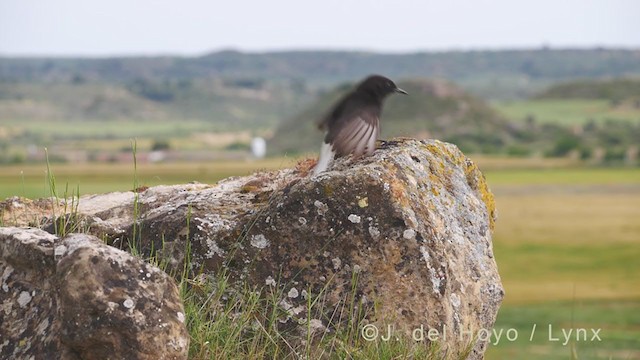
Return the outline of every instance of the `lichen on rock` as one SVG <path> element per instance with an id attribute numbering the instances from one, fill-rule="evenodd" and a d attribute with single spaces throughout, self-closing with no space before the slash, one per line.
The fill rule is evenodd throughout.
<path id="1" fill-rule="evenodd" d="M 373 155 L 363 159 L 339 158 L 330 171 L 311 177 L 307 166 L 227 179 L 215 185 L 194 184 L 152 187 L 137 194 L 139 212 L 133 214 L 134 193 L 107 194 L 81 198 L 77 218 L 90 233 L 95 233 L 112 245 L 125 248 L 135 240 L 137 249 L 146 255 L 161 255 L 171 269 L 182 269 L 188 248 L 191 271 L 214 275 L 224 269 L 233 287 L 252 286 L 257 290 L 282 295 L 278 302 L 286 315 L 281 323 L 294 324 L 313 317 L 313 332 L 331 331 L 350 319 L 334 317 L 348 298 L 352 299 L 364 323 L 391 324 L 400 331 L 409 333 L 418 326 L 448 333 L 439 345 L 450 357 L 462 353 L 471 345 L 470 359 L 481 359 L 488 343 L 480 339 L 463 339 L 458 335 L 492 327 L 504 293 L 493 254 L 491 234 L 496 218 L 495 202 L 484 177 L 476 165 L 453 145 L 434 140 L 395 139 L 381 143 Z M 308 297 L 323 295 L 322 308 L 311 314 L 305 313 Z M 121 300 L 111 300 L 113 307 L 127 309 Z M 130 297 L 136 310 L 140 299 Z M 301 335 L 309 331 L 308 326 L 300 326 Z"/>
<path id="2" fill-rule="evenodd" d="M 38 229 L 5 227 L 0 229 L 0 270 L 2 282 L 0 297 L 3 312 L 0 323 L 0 337 L 5 343 L 0 344 L 0 358 L 93 359 L 121 358 L 132 359 L 186 359 L 189 339 L 184 322 L 184 312 L 175 281 L 163 272 L 128 253 L 106 245 L 92 235 L 72 234 L 62 239 Z"/>

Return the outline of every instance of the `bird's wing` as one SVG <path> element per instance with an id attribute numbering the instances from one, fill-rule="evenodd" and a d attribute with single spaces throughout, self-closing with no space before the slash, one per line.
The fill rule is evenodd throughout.
<path id="1" fill-rule="evenodd" d="M 333 149 L 338 157 L 352 154 L 356 156 L 360 156 L 364 154 L 371 154 L 374 150 L 376 140 L 379 133 L 379 119 L 376 111 L 365 108 L 344 116 L 336 121 L 329 131 L 326 138 L 327 142 L 331 144 Z"/>

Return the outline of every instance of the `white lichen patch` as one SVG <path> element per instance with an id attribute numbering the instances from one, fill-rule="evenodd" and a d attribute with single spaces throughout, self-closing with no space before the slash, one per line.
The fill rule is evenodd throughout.
<path id="1" fill-rule="evenodd" d="M 306 306 L 304 305 L 300 305 L 290 310 L 290 314 L 297 315 L 298 315 L 304 311 L 305 309 L 306 311 Z M 300 319 L 303 320 L 306 324 L 306 319 Z"/>
<path id="2" fill-rule="evenodd" d="M 17 301 L 20 307 L 20 308 L 24 308 L 32 299 L 32 296 L 26 291 L 22 291 L 19 295 Z"/>
<path id="3" fill-rule="evenodd" d="M 4 269 L 1 280 L 2 285 L 2 289 L 4 292 L 8 292 L 9 290 L 8 284 L 6 282 L 7 280 L 11 275 L 14 271 L 14 269 L 12 266 L 8 265 Z"/>
<path id="4" fill-rule="evenodd" d="M 225 219 L 218 214 L 208 214 L 204 217 L 195 217 L 194 220 L 198 229 L 199 230 L 208 233 L 224 231 L 231 231 L 235 225 L 235 223 L 226 219 Z"/>
<path id="5" fill-rule="evenodd" d="M 272 278 L 274 277 L 268 276 L 265 281 L 265 285 L 270 286 L 275 286 L 276 284 L 275 280 Z"/>
<path id="6" fill-rule="evenodd" d="M 260 234 L 256 235 L 252 235 L 251 237 L 250 244 L 254 247 L 258 248 L 259 249 L 263 249 L 269 246 L 271 244 L 270 243 L 263 234 Z"/>
<path id="7" fill-rule="evenodd" d="M 431 284 L 432 282 L 432 288 L 435 294 L 440 294 L 440 288 L 441 280 L 439 276 L 436 273 L 435 269 L 430 267 L 429 269 Z"/>
<path id="8" fill-rule="evenodd" d="M 375 239 L 379 237 L 380 236 L 380 232 L 378 228 L 374 226 L 369 226 L 368 230 L 371 237 Z"/>
<path id="9" fill-rule="evenodd" d="M 328 205 L 327 205 L 323 203 L 318 200 L 315 200 L 314 205 L 317 209 L 317 210 L 318 215 L 324 216 L 325 214 L 328 210 Z"/>
<path id="10" fill-rule="evenodd" d="M 208 238 L 205 240 L 208 251 L 204 254 L 206 258 L 211 258 L 215 255 L 217 255 L 220 257 L 224 257 L 225 255 L 225 251 L 219 247 L 217 243 L 214 239 Z"/>
<path id="11" fill-rule="evenodd" d="M 177 312 L 176 315 L 179 322 L 184 323 L 185 319 L 185 314 L 181 312 Z"/>
<path id="12" fill-rule="evenodd" d="M 118 304 L 116 302 L 112 302 L 110 301 L 108 302 L 107 303 L 107 308 L 106 312 L 109 313 L 113 312 L 114 310 L 118 308 Z"/>
<path id="13" fill-rule="evenodd" d="M 307 220 L 303 217 L 299 217 L 298 220 L 299 223 L 304 226 L 305 225 L 307 224 Z"/>
<path id="14" fill-rule="evenodd" d="M 287 299 L 282 299 L 279 303 L 280 306 L 285 310 L 289 310 L 294 307 L 293 306 L 293 305 L 286 300 Z"/>
<path id="15" fill-rule="evenodd" d="M 414 239 L 416 235 L 416 233 L 414 229 L 406 229 L 403 233 L 403 238 L 409 240 Z"/>
<path id="16" fill-rule="evenodd" d="M 290 298 L 296 298 L 300 295 L 299 294 L 298 290 L 294 287 L 292 288 L 291 288 L 287 295 Z"/>
<path id="17" fill-rule="evenodd" d="M 341 268 L 342 264 L 341 259 L 337 257 L 331 260 L 333 265 L 334 270 L 339 270 Z"/>
<path id="18" fill-rule="evenodd" d="M 423 257 L 423 258 L 427 264 L 428 267 L 430 267 L 430 256 L 425 246 L 420 246 L 420 251 Z"/>
<path id="19" fill-rule="evenodd" d="M 128 298 L 127 299 L 123 301 L 123 306 L 128 309 L 132 309 L 135 305 L 134 301 L 132 299 Z"/>
<path id="20" fill-rule="evenodd" d="M 351 214 L 348 216 L 348 220 L 353 223 L 360 223 L 361 221 L 361 217 L 355 214 Z"/>

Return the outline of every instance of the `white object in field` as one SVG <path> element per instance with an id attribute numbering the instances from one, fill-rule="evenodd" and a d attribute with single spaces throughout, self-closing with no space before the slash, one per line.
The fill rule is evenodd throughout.
<path id="1" fill-rule="evenodd" d="M 317 164 L 314 171 L 314 177 L 322 172 L 326 171 L 333 161 L 335 156 L 335 152 L 332 148 L 332 145 L 327 143 L 323 143 L 320 152 L 320 156 Z"/>
<path id="2" fill-rule="evenodd" d="M 266 154 L 266 141 L 261 137 L 256 137 L 252 139 L 251 144 L 251 149 L 252 155 L 256 158 L 264 158 Z"/>

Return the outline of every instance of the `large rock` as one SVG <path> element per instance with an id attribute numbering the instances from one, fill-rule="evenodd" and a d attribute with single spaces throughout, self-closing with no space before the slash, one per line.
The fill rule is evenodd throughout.
<path id="1" fill-rule="evenodd" d="M 381 326 L 392 324 L 398 332 L 410 333 L 415 328 L 434 329 L 440 333 L 439 343 L 449 356 L 462 353 L 471 346 L 471 359 L 481 358 L 487 344 L 481 339 L 474 342 L 470 333 L 492 328 L 503 294 L 492 249 L 491 237 L 495 216 L 493 197 L 479 169 L 453 145 L 440 142 L 399 139 L 385 143 L 370 157 L 358 160 L 338 159 L 332 170 L 314 178 L 309 176 L 309 164 L 303 161 L 296 168 L 229 179 L 214 186 L 198 184 L 153 187 L 137 194 L 131 192 L 89 196 L 80 199 L 74 227 L 85 229 L 119 247 L 133 246 L 146 253 L 157 251 L 175 269 L 182 268 L 187 250 L 191 255 L 192 270 L 214 274 L 224 267 L 238 287 L 248 284 L 258 287 L 277 288 L 286 317 L 280 321 L 295 324 L 297 319 L 314 318 L 316 327 L 334 329 L 350 319 L 334 316 L 352 298 L 356 307 L 354 313 L 364 314 L 364 320 Z M 322 309 L 306 314 L 307 296 L 323 295 Z M 4 208 L 34 208 L 34 214 L 41 206 L 11 198 Z M 5 210 L 5 223 L 12 212 Z"/>
<path id="2" fill-rule="evenodd" d="M 0 269 L 1 279 L 0 302 L 2 306 L 0 313 L 0 359 L 186 359 L 189 339 L 184 322 L 184 312 L 174 280 L 160 270 L 125 252 L 106 245 L 95 237 L 83 234 L 73 234 L 62 239 L 38 229 L 5 227 L 0 229 Z"/>

